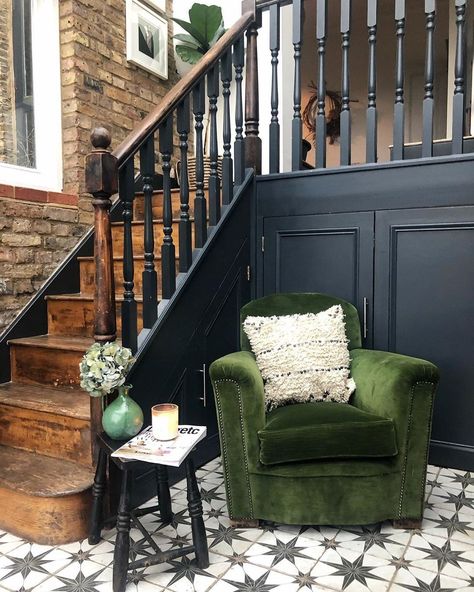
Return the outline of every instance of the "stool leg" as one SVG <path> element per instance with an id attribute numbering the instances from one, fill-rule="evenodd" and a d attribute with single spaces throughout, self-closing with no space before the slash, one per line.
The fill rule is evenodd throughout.
<path id="1" fill-rule="evenodd" d="M 173 515 L 171 504 L 171 500 L 168 479 L 168 472 L 166 466 L 160 465 L 156 465 L 155 469 L 155 473 L 157 485 L 158 499 L 160 510 L 160 514 L 161 520 L 164 524 L 168 524 L 172 521 Z"/>
<path id="2" fill-rule="evenodd" d="M 132 471 L 123 470 L 121 490 L 117 520 L 117 534 L 115 544 L 113 568 L 113 592 L 124 592 L 126 586 L 129 557 L 130 537 L 130 521 L 131 517 L 130 510 L 130 502 L 132 483 Z"/>
<path id="3" fill-rule="evenodd" d="M 94 545 L 100 541 L 101 537 L 101 532 L 103 525 L 103 501 L 106 484 L 106 471 L 107 457 L 105 451 L 100 447 L 92 492 L 92 505 L 88 540 L 89 544 Z"/>
<path id="4" fill-rule="evenodd" d="M 193 542 L 195 549 L 197 564 L 200 568 L 207 568 L 209 565 L 209 559 L 208 548 L 205 529 L 203 519 L 203 513 L 201 497 L 195 474 L 194 464 L 190 455 L 186 460 L 187 496 L 189 513 L 191 518 L 192 534 Z"/>

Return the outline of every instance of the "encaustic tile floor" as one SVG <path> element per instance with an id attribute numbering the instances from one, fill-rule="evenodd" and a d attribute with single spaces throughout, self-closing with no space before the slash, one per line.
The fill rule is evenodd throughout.
<path id="1" fill-rule="evenodd" d="M 190 556 L 130 574 L 127 592 L 193 591 L 232 592 L 363 591 L 412 591 L 429 592 L 474 591 L 474 474 L 432 466 L 428 467 L 426 504 L 422 529 L 415 531 L 394 530 L 389 523 L 366 526 L 342 527 L 325 527 L 270 525 L 260 529 L 232 529 L 227 518 L 221 465 L 218 458 L 198 471 L 202 495 L 210 554 L 210 567 L 204 570 L 195 567 Z M 0 590 L 11 592 L 100 592 L 111 591 L 115 530 L 108 530 L 99 545 L 91 546 L 86 541 L 54 547 L 31 544 L 9 534 L 0 532 Z M 161 525 L 157 516 L 152 514 L 142 519 L 162 549 L 190 544 L 190 523 L 187 512 L 184 481 L 172 487 L 174 519 L 168 526 Z M 132 530 L 131 555 L 133 559 L 146 556 L 150 551 L 140 531 Z"/>

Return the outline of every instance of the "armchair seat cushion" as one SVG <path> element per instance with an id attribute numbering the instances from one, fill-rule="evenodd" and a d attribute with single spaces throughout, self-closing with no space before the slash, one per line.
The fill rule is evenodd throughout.
<path id="1" fill-rule="evenodd" d="M 386 457 L 392 457 L 398 454 L 394 422 L 391 419 L 365 412 L 350 404 L 346 405 L 333 402 L 296 404 L 278 408 L 267 414 L 265 427 L 258 432 L 260 444 L 260 463 L 267 465 L 324 459 Z"/>

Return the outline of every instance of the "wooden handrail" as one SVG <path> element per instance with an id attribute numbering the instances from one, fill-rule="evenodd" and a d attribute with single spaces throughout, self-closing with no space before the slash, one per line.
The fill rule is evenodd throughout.
<path id="1" fill-rule="evenodd" d="M 167 94 L 161 103 L 155 107 L 113 152 L 119 167 L 133 154 L 134 154 L 149 135 L 155 131 L 166 118 L 178 105 L 195 85 L 218 60 L 224 55 L 226 51 L 247 29 L 254 20 L 255 16 L 253 12 L 247 12 L 232 26 L 226 32 L 193 68 L 190 72 L 181 79 Z"/>

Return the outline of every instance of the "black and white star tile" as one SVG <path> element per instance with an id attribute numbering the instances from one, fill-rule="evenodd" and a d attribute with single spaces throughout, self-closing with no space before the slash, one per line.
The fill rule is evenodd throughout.
<path id="1" fill-rule="evenodd" d="M 394 530 L 390 523 L 359 526 L 300 526 L 266 523 L 257 529 L 232 528 L 227 514 L 221 462 L 218 458 L 198 470 L 197 475 L 202 492 L 204 517 L 210 552 L 210 566 L 206 569 L 198 569 L 191 555 L 129 574 L 126 592 L 341 592 L 474 592 L 474 474 L 430 466 L 427 472 L 426 503 L 422 529 L 418 531 Z M 86 541 L 55 547 L 31 544 L 9 533 L 0 532 L 0 592 L 112 592 L 113 557 L 116 532 L 112 529 L 104 532 L 100 544 L 92 546 Z M 170 524 L 162 525 L 157 512 L 144 517 L 140 520 L 162 550 L 191 545 L 191 525 L 187 509 L 185 481 L 172 487 L 174 518 Z M 130 552 L 133 559 L 144 558 L 151 552 L 143 533 L 132 527 Z M 157 505 L 156 497 L 143 505 Z"/>

